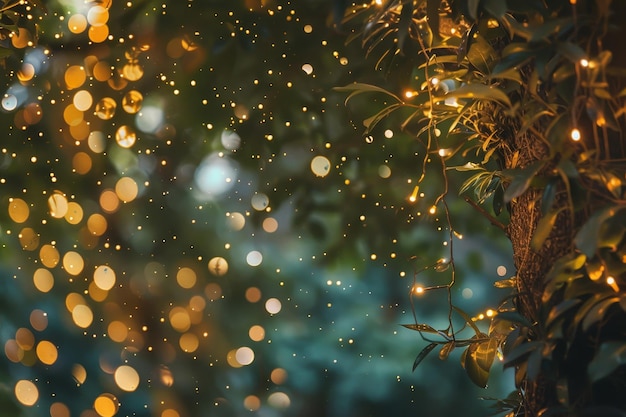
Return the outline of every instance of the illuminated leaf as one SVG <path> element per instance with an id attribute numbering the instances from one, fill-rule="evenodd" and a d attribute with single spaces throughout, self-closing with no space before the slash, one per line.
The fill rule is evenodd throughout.
<path id="1" fill-rule="evenodd" d="M 602 300 L 591 307 L 585 315 L 582 324 L 583 331 L 587 331 L 591 326 L 600 321 L 603 320 L 606 313 L 609 308 L 614 304 L 619 302 L 621 298 L 614 296 Z"/>
<path id="2" fill-rule="evenodd" d="M 532 180 L 544 164 L 542 161 L 537 161 L 522 169 L 515 170 L 511 181 L 504 193 L 504 200 L 506 203 L 510 202 L 525 192 L 529 187 Z"/>
<path id="3" fill-rule="evenodd" d="M 558 215 L 562 210 L 552 210 L 547 214 L 542 217 L 539 221 L 532 237 L 530 245 L 533 250 L 539 251 L 550 234 L 553 228 Z"/>
<path id="4" fill-rule="evenodd" d="M 466 351 L 463 358 L 464 367 L 468 375 L 473 382 L 480 387 L 484 388 L 487 384 L 491 367 L 495 358 L 498 345 L 498 341 L 495 339 L 490 339 L 483 342 L 471 344 Z"/>
<path id="5" fill-rule="evenodd" d="M 403 327 L 420 332 L 425 332 L 430 333 L 439 334 L 439 331 L 430 326 L 426 324 L 402 324 Z"/>
<path id="6" fill-rule="evenodd" d="M 345 100 L 346 105 L 354 96 L 365 93 L 372 93 L 372 92 L 384 94 L 393 98 L 399 102 L 403 102 L 399 97 L 385 89 L 374 85 L 363 83 L 355 83 L 340 87 L 335 87 L 334 90 L 341 92 L 348 92 L 350 93 Z"/>
<path id="7" fill-rule="evenodd" d="M 456 346 L 454 341 L 451 341 L 443 345 L 439 353 L 439 358 L 442 360 L 446 360 L 451 352 L 453 351 Z"/>
<path id="8" fill-rule="evenodd" d="M 601 226 L 610 218 L 617 215 L 624 207 L 622 206 L 609 206 L 592 214 L 592 215 L 583 226 L 576 235 L 574 242 L 580 251 L 589 257 L 592 257 L 597 249 L 601 244 L 600 237 Z"/>
<path id="9" fill-rule="evenodd" d="M 496 101 L 506 105 L 506 106 L 511 107 L 511 103 L 509 98 L 502 90 L 497 87 L 483 84 L 473 83 L 471 84 L 466 84 L 454 90 L 447 93 L 444 97 L 447 98 L 461 98 L 480 99 Z"/>

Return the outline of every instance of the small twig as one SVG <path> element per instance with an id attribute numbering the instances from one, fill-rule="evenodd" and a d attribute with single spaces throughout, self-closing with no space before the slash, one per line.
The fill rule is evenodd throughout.
<path id="1" fill-rule="evenodd" d="M 483 208 L 473 201 L 473 200 L 466 196 L 464 200 L 469 204 L 488 220 L 491 224 L 497 227 L 503 231 L 506 232 L 506 226 L 499 221 L 495 218 Z"/>

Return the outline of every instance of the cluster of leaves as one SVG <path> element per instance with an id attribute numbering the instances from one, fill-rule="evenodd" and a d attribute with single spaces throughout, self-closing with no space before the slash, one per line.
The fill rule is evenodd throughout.
<path id="1" fill-rule="evenodd" d="M 28 18 L 29 12 L 34 10 L 37 14 L 41 13 L 45 13 L 46 9 L 45 5 L 42 0 L 30 0 L 26 2 L 18 0 L 0 0 L 0 63 L 3 63 L 5 59 L 14 53 L 14 48 L 11 44 L 10 40 L 10 36 L 19 34 L 21 29 L 36 33 L 36 26 L 33 24 L 32 17 Z"/>
<path id="2" fill-rule="evenodd" d="M 623 62 L 615 62 L 610 47 L 618 42 L 620 28 L 611 24 L 611 2 L 603 1 L 481 1 L 395 1 L 376 6 L 360 5 L 347 12 L 347 22 L 359 21 L 351 39 L 361 39 L 368 54 L 380 56 L 375 66 L 392 71 L 402 62 L 413 67 L 399 94 L 366 84 L 351 84 L 341 89 L 349 93 L 347 101 L 362 93 L 383 94 L 386 106 L 364 121 L 365 133 L 371 132 L 382 119 L 399 113 L 401 128 L 413 134 L 426 150 L 420 182 L 442 175 L 445 186 L 433 203 L 444 205 L 448 190 L 448 171 L 453 169 L 467 175 L 459 192 L 473 191 L 479 205 L 490 201 L 491 207 L 480 212 L 507 232 L 505 210 L 525 195 L 540 208 L 530 230 L 530 251 L 549 255 L 558 226 L 567 241 L 565 255 L 556 260 L 546 275 L 537 278 L 543 294 L 538 312 L 518 311 L 520 284 L 514 279 L 498 282 L 497 286 L 518 288 L 499 309 L 487 333 L 480 332 L 468 315 L 450 303 L 449 312 L 459 312 L 476 335 L 462 339 L 450 328 L 441 331 L 424 324 L 407 325 L 430 342 L 416 358 L 415 367 L 439 344 L 442 360 L 456 347 L 467 347 L 461 359 L 470 379 L 484 387 L 499 348 L 504 353 L 504 365 L 515 367 L 518 392 L 512 398 L 522 398 L 527 386 L 547 377 L 557 404 L 549 411 L 574 413 L 586 407 L 587 413 L 626 407 L 618 394 L 626 360 L 624 317 L 626 311 L 624 237 L 625 228 L 623 180 L 625 176 L 623 139 L 624 119 Z M 498 405 L 514 416 L 524 414 L 520 401 L 499 401 Z M 429 160 L 438 160 L 440 169 L 431 175 L 425 171 Z M 423 334 L 437 334 L 442 340 L 429 340 Z"/>

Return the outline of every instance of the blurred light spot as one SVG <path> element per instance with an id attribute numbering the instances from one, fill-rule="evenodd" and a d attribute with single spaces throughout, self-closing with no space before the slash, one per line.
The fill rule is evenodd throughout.
<path id="1" fill-rule="evenodd" d="M 55 363 L 58 357 L 57 347 L 49 341 L 45 340 L 41 340 L 37 345 L 36 349 L 36 353 L 38 358 L 43 364 L 47 365 L 51 365 Z"/>
<path id="2" fill-rule="evenodd" d="M 48 204 L 50 215 L 55 218 L 63 218 L 67 212 L 68 208 L 68 202 L 65 196 L 59 192 L 54 192 L 48 199 Z"/>
<path id="3" fill-rule="evenodd" d="M 177 273 L 176 277 L 178 285 L 184 288 L 188 289 L 193 287 L 196 283 L 196 279 L 197 279 L 195 271 L 193 269 L 186 267 L 182 267 Z"/>
<path id="4" fill-rule="evenodd" d="M 237 177 L 236 169 L 234 165 L 231 161 L 216 154 L 212 154 L 204 158 L 196 169 L 194 179 L 199 189 L 210 196 L 217 196 L 231 189 Z"/>
<path id="5" fill-rule="evenodd" d="M 125 323 L 116 320 L 111 322 L 107 327 L 108 336 L 112 340 L 119 343 L 125 341 L 128 335 L 128 329 Z"/>
<path id="6" fill-rule="evenodd" d="M 466 299 L 469 299 L 473 297 L 473 293 L 472 289 L 468 288 L 464 288 L 462 291 L 462 297 Z"/>
<path id="7" fill-rule="evenodd" d="M 128 392 L 132 392 L 136 390 L 140 382 L 140 377 L 136 370 L 130 366 L 126 365 L 122 365 L 117 368 L 114 374 L 115 381 L 119 388 L 123 390 Z"/>
<path id="8" fill-rule="evenodd" d="M 281 301 L 276 298 L 271 298 L 266 301 L 265 306 L 266 311 L 271 314 L 276 314 L 280 312 L 282 307 Z"/>
<path id="9" fill-rule="evenodd" d="M 263 258 L 262 254 L 258 251 L 251 251 L 246 255 L 246 260 L 247 264 L 254 267 L 259 266 L 262 262 Z"/>
<path id="10" fill-rule="evenodd" d="M 113 417 L 117 413 L 118 409 L 118 402 L 116 398 L 113 394 L 105 393 L 97 397 L 94 402 L 93 407 L 100 417 Z"/>
<path id="11" fill-rule="evenodd" d="M 98 213 L 94 213 L 88 218 L 87 222 L 87 226 L 89 231 L 92 235 L 99 236 L 103 235 L 106 231 L 108 226 L 106 218 L 102 215 Z"/>
<path id="12" fill-rule="evenodd" d="M 48 268 L 53 268 L 57 265 L 60 260 L 60 254 L 58 250 L 52 245 L 47 244 L 42 246 L 39 253 L 40 259 L 43 265 Z"/>
<path id="13" fill-rule="evenodd" d="M 119 199 L 125 203 L 133 201 L 137 197 L 138 193 L 138 186 L 136 182 L 133 178 L 127 177 L 121 177 L 116 183 L 115 187 L 115 191 Z"/>
<path id="14" fill-rule="evenodd" d="M 53 288 L 54 284 L 54 279 L 53 275 L 49 270 L 42 268 L 38 268 L 33 275 L 33 282 L 35 286 L 40 292 L 45 293 L 49 292 Z"/>
<path id="15" fill-rule="evenodd" d="M 173 385 L 174 381 L 174 378 L 172 373 L 169 368 L 165 366 L 161 366 L 159 370 L 160 377 L 161 383 L 165 386 L 169 387 Z"/>
<path id="16" fill-rule="evenodd" d="M 123 148 L 128 148 L 132 147 L 135 143 L 137 139 L 137 135 L 133 128 L 126 125 L 122 125 L 116 130 L 115 137 L 117 144 Z"/>
<path id="17" fill-rule="evenodd" d="M 110 267 L 106 265 L 99 265 L 94 272 L 93 277 L 95 284 L 101 289 L 107 291 L 111 289 L 115 285 L 116 279 L 116 275 L 114 270 Z"/>
<path id="18" fill-rule="evenodd" d="M 64 217 L 66 221 L 70 224 L 76 224 L 80 223 L 83 217 L 83 210 L 81 206 L 76 202 L 69 202 L 67 211 Z"/>
<path id="19" fill-rule="evenodd" d="M 187 331 L 191 326 L 191 322 L 189 314 L 185 308 L 179 307 L 175 307 L 170 310 L 169 317 L 170 323 L 173 328 L 177 331 L 182 333 Z"/>
<path id="20" fill-rule="evenodd" d="M 109 19 L 109 14 L 108 10 L 104 7 L 100 5 L 97 5 L 90 8 L 87 14 L 87 20 L 90 25 L 96 27 L 101 26 L 107 23 Z"/>
<path id="21" fill-rule="evenodd" d="M 135 114 L 141 109 L 143 101 L 143 95 L 139 91 L 135 90 L 131 90 L 126 93 L 122 99 L 122 108 L 129 114 Z"/>
<path id="22" fill-rule="evenodd" d="M 18 101 L 17 97 L 11 94 L 5 94 L 2 99 L 1 102 L 2 108 L 7 111 L 12 111 L 16 109 L 18 105 Z"/>
<path id="23" fill-rule="evenodd" d="M 287 371 L 282 368 L 276 368 L 271 371 L 270 377 L 271 381 L 275 384 L 280 385 L 286 382 L 287 376 Z"/>
<path id="24" fill-rule="evenodd" d="M 81 273 L 84 267 L 84 261 L 81 255 L 74 251 L 68 251 L 63 258 L 63 266 L 67 273 L 75 276 Z"/>
<path id="25" fill-rule="evenodd" d="M 313 158 L 310 165 L 312 171 L 315 175 L 319 177 L 323 177 L 327 176 L 330 171 L 330 167 L 331 167 L 329 159 L 323 156 L 318 155 Z"/>
<path id="26" fill-rule="evenodd" d="M 245 296 L 246 300 L 251 303 L 254 303 L 259 302 L 262 296 L 260 289 L 256 287 L 249 287 L 246 291 Z"/>
<path id="27" fill-rule="evenodd" d="M 233 151 L 239 149 L 241 142 L 241 138 L 238 133 L 232 131 L 224 130 L 221 134 L 221 143 L 225 149 Z"/>
<path id="28" fill-rule="evenodd" d="M 87 173 L 91 170 L 92 166 L 92 160 L 90 155 L 84 152 L 77 152 L 72 159 L 72 166 L 75 171 L 79 174 L 83 175 Z"/>
<path id="29" fill-rule="evenodd" d="M 251 348 L 247 347 L 241 347 L 236 350 L 235 354 L 235 358 L 239 364 L 244 366 L 249 365 L 253 362 L 255 357 L 254 352 Z"/>
<path id="30" fill-rule="evenodd" d="M 33 328 L 38 331 L 42 331 L 46 329 L 48 325 L 48 321 L 47 314 L 42 310 L 36 309 L 31 312 L 30 317 L 30 323 Z"/>
<path id="31" fill-rule="evenodd" d="M 67 88 L 71 90 L 78 88 L 83 85 L 86 80 L 86 73 L 84 67 L 76 65 L 67 68 L 64 75 L 64 78 Z"/>
<path id="32" fill-rule="evenodd" d="M 255 395 L 249 395 L 244 398 L 243 403 L 244 406 L 247 410 L 252 411 L 258 411 L 261 406 L 261 402 L 259 398 Z"/>
<path id="33" fill-rule="evenodd" d="M 93 99 L 90 92 L 86 90 L 81 90 L 76 92 L 73 98 L 73 104 L 76 109 L 80 111 L 86 111 L 90 109 L 93 103 Z"/>
<path id="34" fill-rule="evenodd" d="M 72 375 L 74 379 L 78 385 L 81 385 L 86 381 L 87 375 L 86 369 L 81 365 L 79 364 L 75 364 L 72 368 Z"/>
<path id="35" fill-rule="evenodd" d="M 37 401 L 39 397 L 39 393 L 37 388 L 33 382 L 26 380 L 19 380 L 16 384 L 14 390 L 17 400 L 22 404 L 26 406 L 30 406 L 34 405 Z"/>
<path id="36" fill-rule="evenodd" d="M 310 64 L 306 63 L 301 66 L 302 70 L 308 75 L 312 74 L 314 69 L 313 70 L 313 66 Z"/>
<path id="37" fill-rule="evenodd" d="M 228 218 L 228 224 L 233 230 L 238 231 L 242 229 L 245 225 L 245 218 L 241 213 L 237 212 L 232 212 L 234 213 L 229 213 L 227 214 Z"/>
<path id="38" fill-rule="evenodd" d="M 251 340 L 255 341 L 256 342 L 262 341 L 265 337 L 265 330 L 262 326 L 258 325 L 254 325 L 250 327 L 248 334 Z"/>
<path id="39" fill-rule="evenodd" d="M 15 336 L 16 341 L 18 346 L 22 349 L 26 351 L 31 350 L 35 345 L 35 339 L 33 333 L 29 329 L 22 327 L 17 330 Z"/>
<path id="40" fill-rule="evenodd" d="M 386 165 L 380 165 L 378 169 L 378 173 L 381 178 L 389 178 L 391 175 L 391 169 Z"/>
<path id="41" fill-rule="evenodd" d="M 72 318 L 75 324 L 79 327 L 84 328 L 88 328 L 92 324 L 93 320 L 93 313 L 91 309 L 86 305 L 82 304 L 74 307 L 72 311 Z"/>
<path id="42" fill-rule="evenodd" d="M 50 405 L 50 417 L 70 417 L 70 411 L 68 407 L 64 404 L 59 402 L 56 402 Z"/>
<path id="43" fill-rule="evenodd" d="M 218 276 L 222 276 L 227 273 L 229 268 L 228 263 L 224 258 L 220 257 L 213 257 L 208 263 L 208 269 L 213 275 Z"/>
<path id="44" fill-rule="evenodd" d="M 96 153 L 103 153 L 106 148 L 106 139 L 103 133 L 99 131 L 92 131 L 89 135 L 87 141 L 90 150 Z"/>
<path id="45" fill-rule="evenodd" d="M 95 108 L 95 112 L 98 117 L 103 120 L 110 120 L 115 114 L 116 109 L 117 105 L 114 99 L 110 97 L 104 97 L 97 103 Z"/>
<path id="46" fill-rule="evenodd" d="M 502 277 L 506 275 L 507 271 L 507 269 L 505 266 L 501 265 L 497 267 L 497 272 L 498 276 Z"/>
<path id="47" fill-rule="evenodd" d="M 163 123 L 164 115 L 163 110 L 155 106 L 151 105 L 147 105 L 136 115 L 135 121 L 137 128 L 143 132 L 148 133 L 156 133 L 161 127 Z"/>
<path id="48" fill-rule="evenodd" d="M 117 195 L 114 191 L 110 189 L 105 189 L 101 194 L 99 200 L 100 207 L 107 213 L 113 213 L 118 210 L 120 201 Z"/>
<path id="49" fill-rule="evenodd" d="M 186 333 L 180 336 L 179 343 L 180 347 L 183 352 L 191 353 L 196 351 L 199 346 L 199 341 L 196 335 L 192 333 Z"/>
<path id="50" fill-rule="evenodd" d="M 268 233 L 275 233 L 278 228 L 278 221 L 271 217 L 265 218 L 262 224 L 263 230 Z"/>
<path id="51" fill-rule="evenodd" d="M 80 14 L 73 14 L 68 20 L 67 24 L 68 28 L 72 33 L 77 34 L 81 33 L 85 31 L 87 27 L 87 19 L 84 15 Z"/>
<path id="52" fill-rule="evenodd" d="M 290 407 L 290 401 L 289 397 L 286 393 L 280 392 L 273 392 L 268 398 L 268 404 L 276 408 L 284 409 Z"/>
<path id="53" fill-rule="evenodd" d="M 40 241 L 39 234 L 35 232 L 33 228 L 26 227 L 19 232 L 18 236 L 22 249 L 30 251 L 33 251 L 37 249 Z"/>
<path id="54" fill-rule="evenodd" d="M 269 200 L 268 196 L 262 193 L 257 193 L 252 196 L 251 200 L 251 204 L 254 209 L 258 211 L 264 211 L 269 205 Z"/>
<path id="55" fill-rule="evenodd" d="M 9 201 L 8 212 L 11 219 L 16 223 L 24 223 L 28 219 L 30 212 L 28 205 L 25 201 L 19 198 L 10 198 Z"/>

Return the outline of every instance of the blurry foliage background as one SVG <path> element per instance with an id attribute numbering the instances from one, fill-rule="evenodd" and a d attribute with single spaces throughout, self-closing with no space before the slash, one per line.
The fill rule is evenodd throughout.
<path id="1" fill-rule="evenodd" d="M 509 391 L 494 373 L 486 392 L 473 386 L 454 360 L 425 362 L 412 374 L 411 363 L 424 344 L 417 334 L 398 325 L 413 322 L 409 293 L 415 271 L 447 254 L 437 215 L 428 214 L 429 200 L 440 185 L 434 177 L 415 204 L 408 199 L 421 172 L 422 149 L 414 139 L 394 130 L 399 119 L 388 118 L 368 137 L 350 115 L 373 112 L 344 105 L 345 96 L 332 89 L 356 81 L 402 88 L 394 82 L 411 69 L 411 57 L 400 57 L 382 74 L 357 43 L 347 43 L 340 22 L 344 7 L 342 1 L 219 1 L 135 2 L 58 0 L 35 7 L 20 5 L 19 35 L 3 36 L 2 45 L 15 52 L 4 61 L 0 118 L 5 134 L 0 146 L 1 248 L 0 335 L 6 356 L 1 363 L 1 416 L 69 416 L 306 416 L 485 415 L 490 403 L 478 396 L 497 397 Z M 462 239 L 455 243 L 459 283 L 453 292 L 459 306 L 476 315 L 501 296 L 491 284 L 505 274 L 510 248 L 492 239 L 489 224 L 460 200 L 451 202 Z M 437 294 L 414 301 L 421 322 L 446 323 Z M 445 272 L 419 275 L 420 280 L 446 281 Z M 329 161 L 312 169 L 311 161 L 320 155 Z M 214 257 L 223 257 L 217 270 L 208 264 Z M 379 108 L 383 103 L 373 100 L 358 105 Z M 110 275 L 93 277 L 100 265 Z"/>

